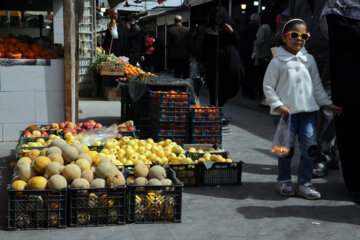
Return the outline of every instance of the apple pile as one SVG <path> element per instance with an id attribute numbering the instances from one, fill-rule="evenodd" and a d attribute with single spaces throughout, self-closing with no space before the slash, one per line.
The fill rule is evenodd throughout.
<path id="1" fill-rule="evenodd" d="M 37 137 L 48 137 L 48 133 L 46 131 L 42 130 L 43 131 L 35 130 L 34 131 L 30 132 L 32 131 L 24 131 L 22 135 L 22 137 L 34 138 Z"/>
<path id="2" fill-rule="evenodd" d="M 83 132 L 94 129 L 101 128 L 99 129 L 103 128 L 103 125 L 101 123 L 97 123 L 93 120 L 89 120 L 89 121 L 82 123 L 75 124 L 71 122 L 67 121 L 59 123 L 53 123 L 50 125 L 45 127 L 44 129 L 47 130 L 57 130 L 64 133 L 64 134 L 68 132 L 72 133 L 75 137 L 77 134 L 77 132 Z"/>

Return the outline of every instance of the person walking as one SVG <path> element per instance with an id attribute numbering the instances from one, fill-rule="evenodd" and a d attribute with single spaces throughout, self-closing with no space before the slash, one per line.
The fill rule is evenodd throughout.
<path id="1" fill-rule="evenodd" d="M 238 51 L 239 35 L 235 24 L 232 18 L 231 18 L 224 7 L 217 7 L 215 19 L 212 19 L 212 24 L 207 28 L 203 47 L 202 66 L 206 73 L 205 80 L 208 86 L 210 95 L 210 104 L 216 106 L 216 80 L 217 68 L 216 63 L 219 62 L 219 68 L 218 77 L 219 81 L 218 98 L 218 106 L 223 107 L 227 100 L 235 96 L 238 92 L 243 71 Z M 219 36 L 219 51 L 217 53 L 217 40 Z M 215 60 L 219 57 L 218 61 Z"/>
<path id="2" fill-rule="evenodd" d="M 125 24 L 128 29 L 128 36 L 129 48 L 130 52 L 129 63 L 133 65 L 134 66 L 141 66 L 144 60 L 145 42 L 144 44 L 145 39 L 144 34 L 141 28 L 132 18 L 128 16 L 125 21 Z"/>
<path id="3" fill-rule="evenodd" d="M 108 29 L 106 31 L 104 41 L 102 46 L 106 53 L 111 53 L 118 57 L 123 56 L 129 57 L 130 55 L 128 45 L 128 31 L 125 26 L 124 22 L 118 17 L 118 13 L 116 9 L 113 9 L 109 10 L 109 15 L 111 20 L 108 25 Z M 117 36 L 114 36 L 111 34 L 111 30 L 113 26 L 113 22 L 111 21 L 115 21 L 116 26 L 117 30 Z"/>
<path id="4" fill-rule="evenodd" d="M 254 64 L 254 60 L 252 59 L 252 55 L 254 51 L 254 43 L 256 39 L 256 35 L 259 27 L 259 16 L 257 13 L 253 13 L 250 18 L 249 24 L 239 31 L 241 38 L 241 42 L 239 48 L 239 53 L 241 58 L 244 65 L 244 73 L 245 71 L 244 79 L 242 83 L 242 92 L 243 96 L 251 98 L 255 98 L 255 86 L 253 76 Z"/>
<path id="5" fill-rule="evenodd" d="M 170 64 L 174 69 L 176 78 L 181 78 L 185 79 L 189 77 L 189 59 L 192 54 L 192 41 L 190 32 L 188 28 L 182 26 L 182 18 L 180 15 L 176 15 L 174 19 L 174 26 L 169 30 L 168 37 L 168 42 L 167 47 L 168 53 L 168 57 Z"/>
<path id="6" fill-rule="evenodd" d="M 358 69 L 360 65 L 360 60 L 359 56 L 360 50 L 360 2 L 357 0 L 328 0 L 322 13 L 322 20 L 327 20 L 327 25 L 324 25 L 324 30 L 328 29 L 330 56 L 331 88 L 331 92 L 333 101 L 343 108 L 343 114 L 339 117 L 335 118 L 335 125 L 340 158 L 341 167 L 347 189 L 351 192 L 360 192 L 360 177 L 359 175 L 360 163 L 356 158 L 358 155 L 358 143 L 352 139 L 360 135 L 358 121 L 356 117 L 359 106 L 358 98 L 360 86 L 358 74 Z"/>
<path id="7" fill-rule="evenodd" d="M 278 175 L 276 187 L 277 191 L 282 195 L 287 196 L 295 196 L 295 191 L 291 182 L 291 160 L 293 156 L 295 144 L 295 138 L 298 134 L 301 155 L 298 171 L 296 194 L 305 198 L 314 200 L 321 198 L 321 194 L 315 189 L 311 182 L 313 166 L 316 153 L 315 112 L 324 107 L 333 112 L 334 115 L 340 115 L 342 110 L 341 108 L 333 104 L 322 85 L 316 63 L 313 56 L 308 53 L 304 47 L 306 41 L 310 38 L 310 34 L 307 30 L 306 23 L 300 19 L 291 19 L 283 26 L 281 38 L 284 46 L 276 48 L 276 52 L 275 56 L 271 61 L 266 71 L 263 86 L 264 93 L 271 108 L 271 114 L 276 115 L 275 120 L 278 122 L 281 116 L 285 118 L 291 117 L 290 136 L 290 151 L 287 157 L 278 157 Z"/>
<path id="8" fill-rule="evenodd" d="M 255 85 L 256 93 L 259 98 L 263 98 L 263 93 L 262 88 L 264 75 L 267 67 L 271 59 L 272 55 L 271 51 L 272 37 L 272 32 L 270 24 L 270 15 L 264 11 L 260 16 L 259 21 L 260 26 L 256 34 L 256 39 L 254 43 L 255 49 L 255 68 L 254 72 L 255 76 Z"/>

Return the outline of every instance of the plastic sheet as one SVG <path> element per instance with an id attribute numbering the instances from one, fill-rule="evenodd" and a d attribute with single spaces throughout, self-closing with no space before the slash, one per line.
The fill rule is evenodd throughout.
<path id="1" fill-rule="evenodd" d="M 80 142 L 85 145 L 90 146 L 92 146 L 95 142 L 99 141 L 103 144 L 106 140 L 107 139 L 113 138 L 117 135 L 118 131 L 118 125 L 114 123 L 109 127 L 105 128 L 101 128 L 89 130 L 84 132 L 81 132 L 85 135 L 81 138 Z"/>
<path id="2" fill-rule="evenodd" d="M 154 86 L 155 85 L 161 86 L 162 85 L 178 87 L 179 86 L 185 86 L 188 93 L 191 93 L 192 100 L 195 104 L 199 104 L 199 100 L 195 93 L 194 84 L 193 80 L 189 78 L 187 79 L 181 79 L 172 77 L 168 75 L 161 75 L 157 77 L 153 77 L 149 76 L 149 80 L 146 82 L 141 82 L 131 79 L 128 83 L 122 82 L 118 80 L 118 85 L 117 90 L 122 85 L 128 85 L 129 91 L 130 96 L 133 101 L 136 102 L 147 92 L 150 91 L 150 85 Z"/>

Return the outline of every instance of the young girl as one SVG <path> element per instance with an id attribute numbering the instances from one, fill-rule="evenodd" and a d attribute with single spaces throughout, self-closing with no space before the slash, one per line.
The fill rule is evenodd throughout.
<path id="1" fill-rule="evenodd" d="M 279 156 L 278 163 L 278 182 L 276 186 L 277 191 L 282 195 L 287 196 L 295 196 L 295 191 L 291 183 L 291 160 L 294 152 L 295 140 L 296 135 L 298 135 L 301 153 L 298 171 L 296 194 L 307 199 L 317 199 L 321 198 L 321 194 L 315 189 L 311 183 L 313 163 L 316 151 L 315 122 L 315 113 L 324 105 L 336 115 L 341 114 L 341 108 L 332 104 L 322 85 L 315 60 L 304 48 L 305 42 L 309 39 L 310 35 L 307 31 L 306 23 L 300 19 L 291 19 L 284 25 L 281 38 L 284 45 L 277 48 L 276 53 L 269 65 L 265 74 L 263 86 L 264 92 L 271 109 L 271 114 L 277 115 L 276 120 L 280 120 L 280 115 L 286 117 L 291 114 L 291 126 L 290 137 L 291 149 L 289 155 L 283 158 Z"/>

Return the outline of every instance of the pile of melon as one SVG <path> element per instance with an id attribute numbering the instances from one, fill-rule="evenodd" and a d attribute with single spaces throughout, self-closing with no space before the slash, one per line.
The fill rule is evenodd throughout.
<path id="1" fill-rule="evenodd" d="M 163 166 L 157 165 L 153 166 L 149 169 L 148 165 L 140 164 L 141 165 L 136 165 L 133 170 L 133 176 L 128 177 L 126 180 L 129 185 L 135 185 L 142 186 L 146 185 L 153 186 L 161 186 L 163 185 L 168 186 L 173 184 L 172 180 L 167 178 L 166 170 L 162 167 Z"/>
<path id="2" fill-rule="evenodd" d="M 97 159 L 94 166 L 94 159 L 89 155 L 92 155 L 86 146 L 79 143 L 74 143 L 68 146 L 63 139 L 56 138 L 52 141 L 49 147 L 41 150 L 35 149 L 28 151 L 17 162 L 15 166 L 15 173 L 11 185 L 14 190 L 43 190 L 47 189 L 54 190 L 59 190 L 65 188 L 69 185 L 73 188 L 83 189 L 92 188 L 103 188 L 107 187 L 116 188 L 125 184 L 125 179 L 123 175 L 114 164 L 111 160 L 105 158 Z"/>

